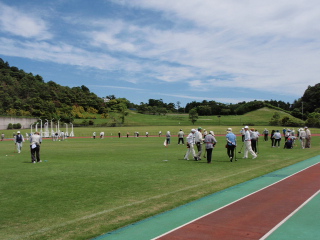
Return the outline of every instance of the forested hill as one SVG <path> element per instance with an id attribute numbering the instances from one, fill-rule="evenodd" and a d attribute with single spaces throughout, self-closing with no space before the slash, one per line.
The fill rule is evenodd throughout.
<path id="1" fill-rule="evenodd" d="M 0 115 L 12 115 L 31 116 L 47 118 L 59 118 L 67 122 L 71 120 L 71 112 L 76 110 L 75 108 L 85 109 L 85 111 L 103 113 L 105 112 L 105 105 L 103 100 L 95 94 L 91 92 L 86 86 L 76 87 L 72 87 L 72 88 L 59 85 L 52 81 L 45 83 L 42 77 L 31 73 L 27 73 L 16 67 L 10 67 L 8 63 L 3 61 L 0 57 Z"/>
<path id="2" fill-rule="evenodd" d="M 61 119 L 62 122 L 72 122 L 74 118 L 94 118 L 98 112 L 103 118 L 112 118 L 116 121 L 124 122 L 124 118 L 128 113 L 127 108 L 136 108 L 140 114 L 164 114 L 172 112 L 188 113 L 192 110 L 201 116 L 210 115 L 241 115 L 264 107 L 268 107 L 287 112 L 295 117 L 305 120 L 312 119 L 312 126 L 320 125 L 320 82 L 314 86 L 308 86 L 303 96 L 292 103 L 286 103 L 282 101 L 270 100 L 261 101 L 241 102 L 234 104 L 225 104 L 213 101 L 192 102 L 188 104 L 183 108 L 173 103 L 165 104 L 163 100 L 149 99 L 149 103 L 143 103 L 136 105 L 124 98 L 117 98 L 113 95 L 108 96 L 109 101 L 107 102 L 90 91 L 87 87 L 83 85 L 79 87 L 71 87 L 62 86 L 52 81 L 45 82 L 41 76 L 28 73 L 14 66 L 10 66 L 8 62 L 4 62 L 0 57 L 0 115 L 17 116 L 29 116 L 38 117 L 42 119 Z"/>

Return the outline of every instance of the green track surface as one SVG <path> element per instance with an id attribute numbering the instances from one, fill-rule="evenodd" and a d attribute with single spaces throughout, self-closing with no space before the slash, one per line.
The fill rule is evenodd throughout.
<path id="1" fill-rule="evenodd" d="M 246 196 L 262 189 L 302 170 L 320 162 L 320 155 L 306 160 L 254 179 L 205 197 L 174 209 L 128 226 L 95 238 L 95 240 L 131 240 L 135 239 L 143 240 L 152 239 L 181 226 L 242 198 Z M 320 217 L 319 211 L 320 196 L 318 195 L 295 214 L 266 239 L 315 239 L 319 239 L 320 233 L 319 223 Z"/>

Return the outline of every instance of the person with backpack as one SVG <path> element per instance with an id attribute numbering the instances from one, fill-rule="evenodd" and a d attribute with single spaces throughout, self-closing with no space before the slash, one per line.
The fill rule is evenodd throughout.
<path id="1" fill-rule="evenodd" d="M 15 144 L 17 148 L 17 152 L 20 153 L 21 153 L 22 147 L 22 143 L 25 142 L 23 135 L 19 132 L 21 131 L 17 131 L 17 135 L 15 135 L 14 140 Z"/>

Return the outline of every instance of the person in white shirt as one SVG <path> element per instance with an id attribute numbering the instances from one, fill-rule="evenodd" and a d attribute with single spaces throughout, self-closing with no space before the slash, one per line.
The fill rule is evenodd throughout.
<path id="1" fill-rule="evenodd" d="M 202 128 L 200 127 L 199 126 L 198 131 L 195 132 L 195 142 L 197 147 L 198 153 L 197 153 L 195 158 L 193 159 L 196 161 L 201 160 L 202 148 L 203 141 L 202 132 Z"/>
<path id="2" fill-rule="evenodd" d="M 257 131 L 253 128 L 252 128 L 250 132 L 251 144 L 252 150 L 256 153 L 258 152 L 257 145 L 259 135 Z"/>
<path id="3" fill-rule="evenodd" d="M 40 144 L 42 143 L 42 139 L 40 135 L 39 136 L 39 132 L 35 132 L 35 134 L 31 135 L 30 140 L 30 145 L 31 157 L 32 163 L 41 162 L 40 157 Z"/>
<path id="4" fill-rule="evenodd" d="M 196 130 L 195 129 L 191 129 L 191 131 L 187 137 L 186 136 L 187 143 L 187 147 L 188 149 L 184 157 L 185 160 L 189 160 L 189 156 L 191 153 L 193 157 L 196 158 L 196 154 L 194 149 L 195 139 L 195 134 Z"/>
<path id="5" fill-rule="evenodd" d="M 302 128 L 300 128 L 299 131 L 299 139 L 301 144 L 301 148 L 303 149 L 305 148 L 305 144 L 306 140 L 305 141 L 306 137 L 306 133 L 304 129 Z"/>
<path id="6" fill-rule="evenodd" d="M 281 138 L 281 134 L 278 129 L 274 134 L 273 137 L 275 139 L 274 144 L 273 148 L 274 147 L 275 147 L 277 144 L 279 149 L 280 146 Z"/>
<path id="7" fill-rule="evenodd" d="M 247 126 L 245 126 L 244 129 L 245 130 L 244 139 L 245 148 L 244 153 L 244 157 L 242 158 L 248 158 L 248 152 L 250 152 L 250 153 L 253 157 L 253 159 L 257 158 L 257 154 L 252 150 L 251 145 L 251 141 L 249 127 Z"/>

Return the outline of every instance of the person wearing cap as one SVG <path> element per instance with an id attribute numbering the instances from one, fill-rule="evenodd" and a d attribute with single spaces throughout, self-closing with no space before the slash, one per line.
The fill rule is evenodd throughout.
<path id="1" fill-rule="evenodd" d="M 257 154 L 252 150 L 251 145 L 251 141 L 249 128 L 250 127 L 246 126 L 244 128 L 245 131 L 244 140 L 245 145 L 244 156 L 243 158 L 248 158 L 248 152 L 250 152 L 250 153 L 253 157 L 253 159 L 257 158 Z"/>
<path id="2" fill-rule="evenodd" d="M 298 132 L 299 132 L 299 139 L 301 144 L 301 148 L 303 149 L 305 148 L 305 144 L 306 140 L 305 141 L 306 137 L 306 133 L 304 129 L 302 128 L 300 128 Z"/>
<path id="3" fill-rule="evenodd" d="M 187 147 L 188 149 L 184 157 L 185 160 L 189 160 L 189 155 L 192 154 L 193 158 L 196 158 L 195 149 L 194 151 L 195 138 L 195 134 L 196 130 L 195 129 L 191 129 L 191 131 L 187 137 L 186 139 L 187 141 Z"/>
<path id="4" fill-rule="evenodd" d="M 180 144 L 180 141 L 184 146 L 184 133 L 181 128 L 180 131 L 178 133 L 178 144 Z"/>
<path id="5" fill-rule="evenodd" d="M 203 139 L 205 139 L 205 138 L 208 133 L 206 129 L 204 129 L 203 132 Z M 206 151 L 204 151 L 203 157 L 206 158 Z"/>
<path id="6" fill-rule="evenodd" d="M 311 133 L 308 127 L 306 125 L 305 127 L 306 137 L 305 148 L 311 148 Z"/>
<path id="7" fill-rule="evenodd" d="M 244 142 L 245 135 L 245 131 L 243 127 L 240 131 L 240 133 L 242 137 L 242 142 Z"/>
<path id="8" fill-rule="evenodd" d="M 232 132 L 232 128 L 228 128 L 227 131 L 226 138 L 227 142 L 226 146 L 227 150 L 227 154 L 230 160 L 230 162 L 232 162 L 234 158 L 234 151 L 236 147 L 236 135 Z M 236 161 L 238 160 L 236 159 L 235 159 Z"/>
<path id="9" fill-rule="evenodd" d="M 202 129 L 203 128 L 199 127 L 195 134 L 195 140 L 198 152 L 195 158 L 193 159 L 196 161 L 201 160 L 202 149 L 203 139 L 202 133 Z"/>
<path id="10" fill-rule="evenodd" d="M 264 141 L 268 141 L 268 136 L 269 132 L 267 128 L 265 128 L 263 132 L 264 136 Z"/>
<path id="11" fill-rule="evenodd" d="M 21 153 L 22 147 L 23 144 L 21 143 L 25 142 L 23 135 L 19 132 L 21 131 L 17 131 L 17 133 L 14 138 L 14 141 L 17 148 L 17 152 L 20 153 Z"/>
<path id="12" fill-rule="evenodd" d="M 211 163 L 212 157 L 212 152 L 214 148 L 215 144 L 216 146 L 217 140 L 215 138 L 213 131 L 209 131 L 209 134 L 206 135 L 204 141 L 204 142 L 206 145 L 207 161 L 207 163 Z"/>
<path id="13" fill-rule="evenodd" d="M 257 148 L 257 144 L 259 135 L 257 131 L 253 128 L 251 128 L 250 131 L 251 144 L 252 150 L 256 153 L 258 152 Z"/>
<path id="14" fill-rule="evenodd" d="M 35 134 L 31 135 L 30 140 L 29 138 L 30 144 L 31 157 L 32 163 L 41 162 L 40 157 L 40 144 L 42 143 L 42 139 L 39 133 L 40 132 L 35 132 Z"/>

